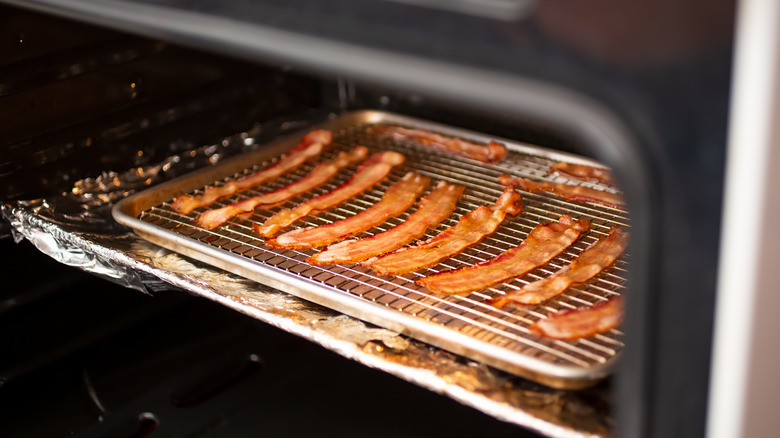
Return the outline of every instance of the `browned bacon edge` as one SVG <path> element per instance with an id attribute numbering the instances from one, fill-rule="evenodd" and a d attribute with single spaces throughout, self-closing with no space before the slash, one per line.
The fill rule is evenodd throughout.
<path id="1" fill-rule="evenodd" d="M 391 252 L 405 245 L 424 234 L 426 230 L 435 226 L 450 216 L 462 194 L 465 187 L 461 185 L 454 185 L 441 181 L 431 193 L 420 200 L 418 209 L 414 212 L 402 223 L 384 232 L 361 239 L 350 240 L 332 245 L 320 252 L 310 257 L 306 260 L 309 264 L 319 265 L 341 263 L 356 263 L 378 255 Z"/>
<path id="2" fill-rule="evenodd" d="M 285 249 L 300 249 L 317 247 L 360 233 L 383 223 L 390 217 L 394 217 L 402 213 L 412 206 L 417 198 L 430 183 L 429 177 L 410 172 L 389 188 L 382 198 L 375 204 L 363 211 L 353 216 L 329 224 L 293 230 L 265 241 L 266 245 L 274 248 Z"/>
<path id="3" fill-rule="evenodd" d="M 338 187 L 326 193 L 302 203 L 291 210 L 285 209 L 281 210 L 261 224 L 253 224 L 253 231 L 269 239 L 280 230 L 292 224 L 297 220 L 310 214 L 326 210 L 347 200 L 359 194 L 386 178 L 393 167 L 403 164 L 405 158 L 402 154 L 391 151 L 383 151 L 373 155 L 359 167 L 349 180 Z"/>
<path id="4" fill-rule="evenodd" d="M 209 229 L 213 229 L 222 225 L 232 218 L 244 213 L 249 213 L 259 207 L 268 207 L 280 204 L 293 197 L 317 187 L 328 181 L 341 170 L 364 160 L 368 152 L 367 148 L 359 146 L 348 152 L 341 152 L 332 161 L 320 163 L 304 177 L 281 188 L 259 195 L 216 209 L 209 210 L 199 215 L 196 219 L 199 226 Z"/>
<path id="5" fill-rule="evenodd" d="M 561 183 L 540 182 L 536 182 L 523 178 L 513 178 L 506 174 L 499 176 L 499 182 L 504 186 L 515 185 L 519 186 L 524 190 L 532 193 L 539 192 L 548 192 L 569 201 L 595 203 L 617 208 L 621 208 L 625 205 L 622 197 L 616 194 L 581 186 L 570 185 Z"/>
<path id="6" fill-rule="evenodd" d="M 486 145 L 482 144 L 477 144 L 467 141 L 434 133 L 430 131 L 419 129 L 411 129 L 398 126 L 388 125 L 378 125 L 372 128 L 373 132 L 393 138 L 399 141 L 411 140 L 428 147 L 445 151 L 486 163 L 492 164 L 500 162 L 505 158 L 507 150 L 503 144 L 493 141 Z"/>
<path id="7" fill-rule="evenodd" d="M 229 182 L 221 186 L 209 186 L 204 189 L 204 193 L 198 196 L 182 195 L 176 198 L 171 204 L 172 208 L 182 214 L 187 214 L 197 208 L 208 206 L 218 200 L 235 194 L 276 178 L 282 174 L 299 166 L 308 160 L 316 157 L 332 142 L 332 132 L 325 130 L 313 130 L 304 136 L 298 144 L 278 161 L 272 165 L 254 173 Z"/>
<path id="8" fill-rule="evenodd" d="M 577 164 L 565 162 L 559 162 L 550 166 L 550 173 L 556 172 L 583 181 L 594 181 L 614 187 L 615 183 L 611 173 L 609 170 L 581 164 Z"/>
<path id="9" fill-rule="evenodd" d="M 415 282 L 424 286 L 432 292 L 442 294 L 453 294 L 470 292 L 480 290 L 525 274 L 538 267 L 548 263 L 552 259 L 561 253 L 579 238 L 582 233 L 588 230 L 589 222 L 585 220 L 579 220 L 575 221 L 567 215 L 562 215 L 557 223 L 553 222 L 537 225 L 529 234 L 526 239 L 517 246 L 503 252 L 495 258 L 470 266 L 439 273 L 419 279 Z"/>
<path id="10" fill-rule="evenodd" d="M 568 265 L 550 276 L 528 284 L 519 290 L 510 292 L 503 296 L 496 297 L 489 302 L 500 309 L 511 303 L 515 303 L 529 305 L 538 304 L 560 295 L 572 285 L 584 283 L 597 275 L 612 265 L 623 253 L 628 243 L 628 234 L 617 226 L 613 226 L 608 235 L 603 237 L 584 251 Z"/>
<path id="11" fill-rule="evenodd" d="M 480 242 L 483 238 L 495 232 L 507 215 L 513 216 L 522 212 L 522 196 L 511 187 L 507 187 L 493 206 L 481 206 L 462 216 L 457 224 L 444 230 L 435 236 L 414 246 L 400 249 L 394 252 L 367 260 L 363 264 L 381 275 L 399 275 L 431 266 L 446 258 L 457 254 L 469 247 Z"/>
<path id="12" fill-rule="evenodd" d="M 530 327 L 531 332 L 539 336 L 562 340 L 572 340 L 586 337 L 618 327 L 623 321 L 623 297 L 615 297 L 604 302 L 590 307 L 565 311 L 553 314 L 544 319 L 537 322 Z"/>

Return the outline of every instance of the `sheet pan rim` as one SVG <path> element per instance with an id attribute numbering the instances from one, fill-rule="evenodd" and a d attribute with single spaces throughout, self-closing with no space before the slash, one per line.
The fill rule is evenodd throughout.
<path id="1" fill-rule="evenodd" d="M 259 150 L 231 158 L 215 165 L 200 169 L 132 195 L 118 202 L 112 209 L 113 218 L 121 224 L 129 227 L 142 237 L 156 244 L 253 280 L 346 314 L 408 335 L 414 330 L 413 337 L 447 350 L 460 354 L 467 350 L 471 357 L 502 370 L 560 389 L 581 389 L 592 385 L 611 373 L 620 353 L 603 362 L 586 367 L 551 363 L 478 340 L 377 303 L 367 301 L 346 292 L 328 289 L 312 281 L 281 272 L 274 268 L 192 240 L 137 219 L 140 212 L 156 204 L 160 197 L 171 198 L 172 193 L 190 191 L 204 186 L 202 179 L 220 180 L 248 167 L 247 162 L 258 162 L 272 157 L 294 145 L 301 134 L 297 133 L 270 141 Z M 411 117 L 375 110 L 361 110 L 343 114 L 336 119 L 316 124 L 311 127 L 335 130 L 354 125 L 355 120 L 374 122 L 409 124 L 482 142 L 495 141 L 504 142 L 509 150 L 559 161 L 567 161 L 603 167 L 602 165 L 587 158 L 465 130 Z M 458 338 L 454 342 L 446 337 Z"/>

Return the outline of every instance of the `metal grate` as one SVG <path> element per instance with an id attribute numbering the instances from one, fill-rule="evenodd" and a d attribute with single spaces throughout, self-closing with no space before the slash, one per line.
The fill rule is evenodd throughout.
<path id="1" fill-rule="evenodd" d="M 367 268 L 355 264 L 318 267 L 306 264 L 304 260 L 318 250 L 277 250 L 265 247 L 262 240 L 250 230 L 253 223 L 262 222 L 281 208 L 291 208 L 309 198 L 329 191 L 348 179 L 355 167 L 342 172 L 330 183 L 277 207 L 268 210 L 258 209 L 249 218 L 235 218 L 219 229 L 208 231 L 196 226 L 194 219 L 204 208 L 185 216 L 175 212 L 167 202 L 143 212 L 139 217 L 143 221 L 237 256 L 257 261 L 265 266 L 320 285 L 335 293 L 349 294 L 484 342 L 551 364 L 586 368 L 612 360 L 623 346 L 622 333 L 616 330 L 575 341 L 559 341 L 540 338 L 529 333 L 528 326 L 558 310 L 583 307 L 622 293 L 625 283 L 627 265 L 625 256 L 611 268 L 586 284 L 573 287 L 560 296 L 542 305 L 500 310 L 486 303 L 486 299 L 521 287 L 529 282 L 548 275 L 566 265 L 599 237 L 605 235 L 613 224 L 630 227 L 626 211 L 603 206 L 567 202 L 551 195 L 523 193 L 524 211 L 519 216 L 506 220 L 495 234 L 486 238 L 479 244 L 433 267 L 397 277 L 377 276 Z M 368 129 L 371 124 L 361 124 L 334 132 L 334 143 L 322 159 L 329 159 L 339 152 L 362 144 L 373 151 L 388 149 L 403 153 L 407 158 L 406 165 L 394 170 L 385 182 L 340 206 L 296 223 L 300 227 L 324 224 L 356 214 L 379 200 L 386 189 L 410 170 L 433 177 L 431 189 L 439 179 L 464 184 L 467 188 L 454 214 L 438 227 L 429 231 L 423 239 L 433 236 L 446 227 L 456 224 L 460 216 L 479 206 L 492 204 L 504 190 L 496 179 L 502 173 L 557 182 L 576 183 L 556 175 L 547 175 L 548 167 L 556 161 L 543 156 L 523 153 L 510 149 L 507 159 L 498 165 L 486 165 L 407 143 L 374 137 Z M 416 278 L 486 260 L 520 243 L 535 226 L 542 222 L 557 221 L 561 214 L 591 220 L 591 230 L 551 263 L 520 278 L 482 291 L 463 295 L 435 295 L 413 282 Z M 310 163 L 258 189 L 245 192 L 209 207 L 214 208 L 284 186 L 306 174 L 317 163 Z M 413 206 L 409 211 L 369 231 L 365 235 L 381 232 L 402 222 L 417 206 Z M 266 162 L 246 170 L 245 175 L 265 166 Z M 214 184 L 220 185 L 243 174 L 239 174 Z M 582 183 L 605 189 L 597 184 Z"/>

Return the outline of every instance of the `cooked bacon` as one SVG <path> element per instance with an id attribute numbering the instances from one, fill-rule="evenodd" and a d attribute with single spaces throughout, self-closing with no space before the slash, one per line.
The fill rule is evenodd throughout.
<path id="1" fill-rule="evenodd" d="M 611 266 L 623 252 L 628 244 L 628 233 L 614 225 L 607 236 L 603 237 L 584 251 L 569 265 L 548 277 L 535 281 L 524 286 L 520 289 L 495 298 L 489 302 L 500 309 L 510 303 L 527 304 L 538 304 L 560 295 L 572 285 L 586 282 Z"/>
<path id="2" fill-rule="evenodd" d="M 550 166 L 550 173 L 557 172 L 573 178 L 585 181 L 594 181 L 613 186 L 615 185 L 614 180 L 610 171 L 606 169 L 581 164 L 577 164 L 565 162 L 559 162 Z"/>
<path id="3" fill-rule="evenodd" d="M 399 126 L 383 125 L 379 125 L 372 128 L 374 132 L 383 135 L 389 136 L 398 141 L 406 141 L 411 140 L 426 146 L 445 151 L 486 163 L 497 163 L 503 160 L 506 155 L 506 148 L 503 144 L 492 141 L 486 145 L 482 144 L 477 144 L 457 138 L 449 137 L 431 132 L 426 130 L 404 128 Z"/>
<path id="4" fill-rule="evenodd" d="M 361 145 L 348 152 L 340 152 L 336 158 L 329 162 L 320 163 L 304 177 L 284 187 L 225 206 L 221 208 L 209 210 L 199 215 L 196 220 L 199 226 L 209 229 L 213 229 L 222 225 L 232 218 L 243 213 L 248 213 L 259 207 L 267 207 L 279 204 L 293 197 L 306 192 L 327 182 L 341 170 L 352 165 L 356 164 L 365 159 L 368 150 Z"/>
<path id="5" fill-rule="evenodd" d="M 522 178 L 513 178 L 508 175 L 504 174 L 499 177 L 499 182 L 505 186 L 514 185 L 520 186 L 524 190 L 533 193 L 540 192 L 546 192 L 551 193 L 569 201 L 582 202 L 590 202 L 609 206 L 619 208 L 624 206 L 624 202 L 621 196 L 611 193 L 581 186 L 569 185 L 561 183 L 537 182 Z"/>
<path id="6" fill-rule="evenodd" d="M 615 297 L 604 302 L 590 307 L 566 311 L 557 313 L 535 323 L 529 328 L 535 335 L 562 340 L 571 340 L 590 336 L 607 331 L 620 325 L 623 318 L 623 297 Z"/>
<path id="7" fill-rule="evenodd" d="M 540 266 L 544 265 L 567 248 L 578 239 L 581 234 L 589 228 L 589 222 L 585 220 L 579 220 L 575 221 L 567 215 L 562 215 L 557 223 L 549 223 L 541 224 L 534 228 L 524 241 L 514 248 L 505 251 L 493 259 L 478 263 L 472 266 L 447 271 L 419 279 L 415 282 L 424 286 L 432 292 L 443 294 L 464 293 L 483 289 L 513 278 L 521 276 Z"/>
<path id="8" fill-rule="evenodd" d="M 308 160 L 317 157 L 330 143 L 332 139 L 332 132 L 324 130 L 313 130 L 304 136 L 298 145 L 291 150 L 274 164 L 256 172 L 220 186 L 210 186 L 204 189 L 204 193 L 198 196 L 182 195 L 176 198 L 172 203 L 172 208 L 182 214 L 187 214 L 197 208 L 208 206 L 218 200 L 249 189 L 258 185 L 276 178 L 284 173 L 296 168 Z"/>
<path id="9" fill-rule="evenodd" d="M 407 218 L 403 223 L 384 232 L 365 238 L 346 241 L 335 244 L 307 259 L 308 263 L 316 265 L 343 263 L 356 263 L 378 255 L 388 253 L 397 249 L 422 236 L 426 230 L 437 225 L 442 221 L 450 216 L 462 194 L 465 187 L 461 185 L 454 185 L 441 181 L 431 193 L 420 200 L 418 209 Z"/>
<path id="10" fill-rule="evenodd" d="M 389 188 L 380 201 L 363 211 L 348 218 L 324 225 L 293 230 L 265 241 L 266 245 L 274 248 L 287 249 L 298 249 L 318 247 L 350 236 L 367 230 L 383 223 L 390 217 L 394 217 L 402 213 L 414 204 L 416 199 L 430 182 L 429 177 L 409 172 L 398 182 Z"/>
<path id="11" fill-rule="evenodd" d="M 444 230 L 435 236 L 412 247 L 403 248 L 397 251 L 367 260 L 362 264 L 382 275 L 398 275 L 431 266 L 446 258 L 454 255 L 479 242 L 485 237 L 495 232 L 507 215 L 513 216 L 522 212 L 522 196 L 511 187 L 507 187 L 493 206 L 481 206 L 462 216 L 457 224 Z"/>
<path id="12" fill-rule="evenodd" d="M 529 304 L 538 304 L 550 299 L 562 293 L 572 285 L 586 282 L 612 265 L 619 256 L 624 252 L 628 242 L 628 234 L 615 225 L 608 235 L 603 237 L 583 252 L 568 265 L 550 276 L 528 284 L 519 290 L 494 298 L 491 302 L 495 307 L 502 308 L 510 303 Z"/>
<path id="13" fill-rule="evenodd" d="M 386 178 L 393 167 L 403 164 L 405 157 L 400 153 L 389 151 L 383 151 L 373 155 L 359 167 L 355 174 L 346 182 L 329 192 L 309 200 L 297 206 L 293 210 L 283 209 L 265 221 L 263 225 L 253 224 L 253 230 L 262 236 L 268 238 L 290 225 L 300 218 L 331 208 L 359 194 Z"/>

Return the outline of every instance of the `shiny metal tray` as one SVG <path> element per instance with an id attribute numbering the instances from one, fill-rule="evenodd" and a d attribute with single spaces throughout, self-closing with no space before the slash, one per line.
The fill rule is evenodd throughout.
<path id="1" fill-rule="evenodd" d="M 223 227 L 210 231 L 197 226 L 194 219 L 202 209 L 183 216 L 172 209 L 169 202 L 182 193 L 198 194 L 206 185 L 221 184 L 257 170 L 296 144 L 303 133 L 277 140 L 258 151 L 185 176 L 124 199 L 113 208 L 114 219 L 134 229 L 137 234 L 161 246 L 328 307 L 549 386 L 568 389 L 584 388 L 609 374 L 622 347 L 622 334 L 617 330 L 574 341 L 559 341 L 540 338 L 529 333 L 528 326 L 556 311 L 589 305 L 623 293 L 627 266 L 624 258 L 586 285 L 574 287 L 556 299 L 539 306 L 502 310 L 485 303 L 486 299 L 525 284 L 565 265 L 615 224 L 629 227 L 626 211 L 598 205 L 566 202 L 551 195 L 524 193 L 524 213 L 506 221 L 493 236 L 439 265 L 399 277 L 382 277 L 359 265 L 311 266 L 304 261 L 314 250 L 278 250 L 266 247 L 262 239 L 250 230 L 253 223 L 262 222 L 281 208 L 288 208 L 340 185 L 354 169 L 343 171 L 334 181 L 273 209 L 258 209 L 249 218 L 235 218 Z M 502 173 L 552 181 L 565 181 L 559 175 L 548 175 L 549 166 L 559 160 L 599 165 L 584 158 L 394 114 L 375 111 L 352 112 L 318 126 L 334 132 L 333 144 L 323 159 L 359 144 L 372 150 L 396 150 L 408 157 L 405 165 L 393 172 L 387 181 L 340 206 L 297 222 L 295 226 L 309 226 L 332 222 L 357 213 L 378 200 L 387 188 L 410 170 L 431 176 L 433 181 L 444 180 L 464 184 L 467 188 L 453 216 L 422 238 L 428 238 L 443 228 L 455 224 L 460 216 L 478 206 L 493 203 L 503 190 L 496 178 Z M 557 220 L 561 214 L 591 220 L 591 231 L 551 263 L 523 277 L 477 293 L 447 296 L 437 295 L 414 283 L 416 277 L 483 261 L 520 242 L 538 223 Z M 505 143 L 510 151 L 506 159 L 498 165 L 487 165 L 408 143 L 375 137 L 367 127 L 383 123 L 409 126 L 486 143 L 492 139 Z M 284 186 L 306 174 L 317 163 L 310 163 L 272 182 L 214 204 L 213 208 Z M 378 233 L 403 221 L 408 211 L 367 233 Z M 608 190 L 598 184 L 583 183 Z"/>

